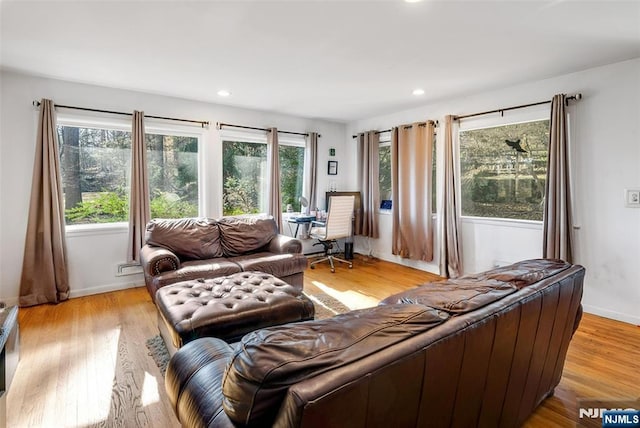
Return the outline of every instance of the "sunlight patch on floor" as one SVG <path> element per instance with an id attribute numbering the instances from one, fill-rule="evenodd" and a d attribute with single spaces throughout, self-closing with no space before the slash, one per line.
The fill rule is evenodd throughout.
<path id="1" fill-rule="evenodd" d="M 142 406 L 146 406 L 155 403 L 159 402 L 160 398 L 158 390 L 158 382 L 154 376 L 149 373 L 145 371 L 145 374 L 141 394 L 141 402 Z"/>
<path id="2" fill-rule="evenodd" d="M 338 300 L 346 306 L 353 310 L 377 306 L 379 302 L 378 300 L 372 297 L 354 290 L 339 291 L 321 282 L 313 280 L 311 283 L 325 293 Z"/>
<path id="3" fill-rule="evenodd" d="M 95 424 L 108 418 L 111 410 L 112 387 L 116 376 L 121 328 L 117 327 L 104 332 L 104 339 L 99 346 L 94 345 L 86 349 L 86 363 L 83 368 L 85 369 L 84 373 L 78 373 L 85 379 L 84 384 L 88 378 L 93 380 L 88 385 L 89 389 L 84 396 L 80 393 L 76 400 L 79 408 L 83 407 L 87 410 L 79 411 L 77 421 L 81 424 L 85 423 L 88 425 Z M 81 377 L 77 384 L 82 384 Z M 70 385 L 76 384 L 74 380 Z"/>

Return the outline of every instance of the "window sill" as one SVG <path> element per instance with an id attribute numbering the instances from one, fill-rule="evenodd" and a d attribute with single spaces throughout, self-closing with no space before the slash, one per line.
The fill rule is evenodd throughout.
<path id="1" fill-rule="evenodd" d="M 116 223 L 86 224 L 78 225 L 70 225 L 65 227 L 65 232 L 67 237 L 72 238 L 86 236 L 108 235 L 128 233 L 128 223 L 124 222 L 118 222 Z"/>
<path id="2" fill-rule="evenodd" d="M 543 221 L 513 219 L 497 218 L 475 217 L 467 216 L 461 216 L 461 220 L 465 223 L 489 225 L 493 226 L 504 227 L 514 227 L 530 229 L 541 230 L 543 225 Z"/>

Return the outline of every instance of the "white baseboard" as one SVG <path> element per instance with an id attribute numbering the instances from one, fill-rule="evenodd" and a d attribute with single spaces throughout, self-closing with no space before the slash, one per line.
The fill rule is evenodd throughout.
<path id="1" fill-rule="evenodd" d="M 398 256 L 388 253 L 384 253 L 372 250 L 370 255 L 381 260 L 420 270 L 439 275 L 439 268 L 437 263 L 431 262 L 426 262 L 404 259 Z M 361 254 L 366 254 L 366 252 L 361 252 Z"/>
<path id="2" fill-rule="evenodd" d="M 108 284 L 76 290 L 72 289 L 70 291 L 69 297 L 72 298 L 82 297 L 90 295 L 98 294 L 144 286 L 144 280 L 136 280 L 125 283 L 118 283 Z M 6 306 L 11 306 L 18 305 L 19 297 L 2 297 L 0 300 L 4 302 Z"/>
<path id="3" fill-rule="evenodd" d="M 620 321 L 634 325 L 640 326 L 640 317 L 618 312 L 610 310 L 589 305 L 583 305 L 584 312 L 591 314 L 600 316 L 611 319 Z"/>
<path id="4" fill-rule="evenodd" d="M 143 281 L 131 281 L 133 282 L 121 283 L 107 284 L 94 287 L 86 288 L 78 290 L 70 290 L 70 298 L 84 297 L 85 296 L 104 293 L 138 287 L 145 285 Z"/>

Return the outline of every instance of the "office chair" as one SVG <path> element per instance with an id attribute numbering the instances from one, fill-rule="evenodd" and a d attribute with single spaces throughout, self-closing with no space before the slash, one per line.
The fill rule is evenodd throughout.
<path id="1" fill-rule="evenodd" d="M 349 237 L 352 232 L 352 224 L 355 196 L 331 196 L 329 199 L 329 204 L 326 222 L 324 224 L 313 221 L 309 236 L 320 241 L 313 245 L 323 245 L 325 254 L 323 258 L 314 261 L 309 265 L 313 269 L 317 263 L 329 261 L 331 268 L 331 272 L 335 272 L 334 261 L 347 263 L 349 268 L 353 267 L 353 262 L 333 256 L 331 251 L 334 245 L 338 246 L 337 239 Z"/>

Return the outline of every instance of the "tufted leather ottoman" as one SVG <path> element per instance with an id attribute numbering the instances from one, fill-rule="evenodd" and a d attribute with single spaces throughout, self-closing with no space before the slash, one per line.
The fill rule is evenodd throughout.
<path id="1" fill-rule="evenodd" d="M 229 342 L 237 341 L 247 333 L 261 328 L 293 322 L 314 319 L 314 304 L 297 288 L 272 275 L 260 272 L 240 272 L 228 276 L 211 279 L 186 281 L 163 287 L 156 292 L 156 303 L 158 310 L 158 325 L 162 336 L 171 354 L 186 343 L 201 337 L 216 337 Z"/>

